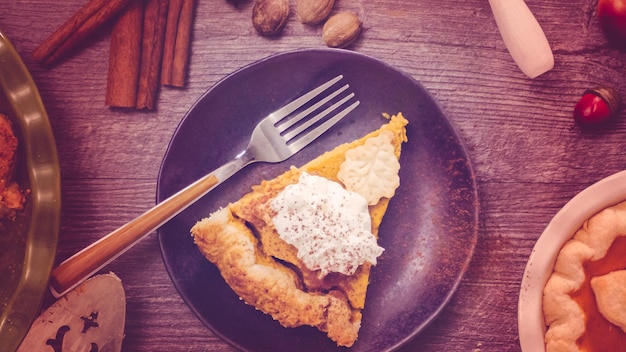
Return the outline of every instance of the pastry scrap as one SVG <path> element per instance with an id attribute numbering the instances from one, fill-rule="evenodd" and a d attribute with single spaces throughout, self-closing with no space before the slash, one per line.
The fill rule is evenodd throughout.
<path id="1" fill-rule="evenodd" d="M 384 249 L 377 245 L 378 229 L 389 202 L 399 184 L 399 159 L 402 145 L 407 139 L 405 127 L 408 122 L 399 112 L 379 129 L 359 139 L 339 146 L 321 155 L 299 168 L 293 167 L 280 176 L 253 187 L 252 192 L 198 222 L 191 230 L 195 243 L 206 258 L 217 266 L 228 285 L 248 304 L 270 315 L 285 327 L 312 326 L 324 332 L 340 346 L 351 346 L 357 340 L 371 267 Z"/>
<path id="2" fill-rule="evenodd" d="M 590 283 L 595 296 L 598 310 L 603 317 L 613 324 L 619 327 L 622 331 L 626 332 L 626 270 L 617 270 L 601 276 L 591 278 Z"/>
<path id="3" fill-rule="evenodd" d="M 13 130 L 12 124 L 8 117 L 0 113 L 0 219 L 5 218 L 14 218 L 17 211 L 22 210 L 25 202 L 25 197 L 23 192 L 18 184 L 14 179 L 16 155 L 18 144 L 18 140 Z"/>
<path id="4" fill-rule="evenodd" d="M 562 351 L 613 351 L 622 350 L 626 344 L 626 255 L 626 201 L 603 210 L 587 220 L 569 241 L 562 248 L 555 263 L 554 270 L 544 289 L 543 307 L 545 320 L 548 327 L 545 338 L 547 352 Z"/>

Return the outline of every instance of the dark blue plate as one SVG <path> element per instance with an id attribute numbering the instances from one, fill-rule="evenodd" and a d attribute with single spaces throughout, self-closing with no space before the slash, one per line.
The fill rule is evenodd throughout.
<path id="1" fill-rule="evenodd" d="M 349 51 L 326 49 L 284 53 L 259 61 L 228 76 L 206 92 L 189 111 L 180 124 L 169 146 L 162 164 L 158 182 L 157 201 L 161 201 L 201 176 L 228 161 L 244 149 L 255 124 L 266 115 L 303 93 L 339 74 L 343 75 L 361 102 L 360 106 L 315 142 L 287 161 L 279 164 L 254 164 L 244 169 L 158 230 L 158 236 L 165 265 L 177 290 L 191 309 L 213 332 L 243 351 L 312 351 L 341 350 L 321 332 L 309 327 L 285 329 L 268 316 L 243 303 L 226 284 L 215 267 L 203 257 L 193 242 L 190 231 L 195 222 L 249 192 L 251 186 L 280 174 L 293 165 L 299 166 L 339 144 L 356 139 L 386 123 L 380 114 L 402 112 L 410 122 L 407 131 L 409 141 L 403 147 L 400 173 L 401 185 L 391 202 L 380 229 L 380 244 L 386 249 L 373 269 L 358 341 L 350 351 L 391 351 L 406 343 L 438 315 L 456 289 L 471 260 L 477 237 L 478 201 L 474 174 L 468 155 L 455 130 L 431 95 L 415 79 L 371 57 Z"/>

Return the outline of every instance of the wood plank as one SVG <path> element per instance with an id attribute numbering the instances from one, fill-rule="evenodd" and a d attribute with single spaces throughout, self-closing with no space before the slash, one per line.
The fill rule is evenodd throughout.
<path id="1" fill-rule="evenodd" d="M 337 1 L 336 10 L 352 10 L 360 15 L 364 24 L 362 36 L 350 49 L 380 59 L 416 79 L 433 94 L 457 130 L 472 159 L 480 194 L 480 230 L 476 251 L 465 278 L 441 315 L 401 351 L 520 351 L 517 329 L 517 298 L 523 271 L 534 243 L 552 217 L 570 199 L 589 185 L 626 167 L 626 119 L 623 111 L 615 123 L 592 133 L 575 127 L 571 115 L 575 103 L 586 88 L 606 84 L 626 93 L 626 54 L 609 46 L 600 32 L 592 0 L 561 2 L 542 0 L 526 1 L 544 29 L 555 53 L 555 69 L 530 81 L 516 67 L 504 45 L 486 0 L 377 0 Z M 83 0 L 35 1 L 4 3 L 0 24 L 20 53 L 38 85 L 49 114 L 57 141 L 62 172 L 62 226 L 57 261 L 65 258 L 154 205 L 159 167 L 169 142 L 185 112 L 208 89 L 234 71 L 270 55 L 290 50 L 324 47 L 320 28 L 303 25 L 292 15 L 282 36 L 271 39 L 258 36 L 250 20 L 253 1 L 197 1 L 188 84 L 184 89 L 162 89 L 156 111 L 150 113 L 108 108 L 104 105 L 109 35 L 105 28 L 84 49 L 53 69 L 43 69 L 28 54 L 58 25 L 67 19 Z M 105 269 L 114 271 L 122 280 L 127 293 L 127 319 L 124 351 L 235 351 L 201 324 L 175 291 L 163 265 L 155 233 L 151 235 Z"/>

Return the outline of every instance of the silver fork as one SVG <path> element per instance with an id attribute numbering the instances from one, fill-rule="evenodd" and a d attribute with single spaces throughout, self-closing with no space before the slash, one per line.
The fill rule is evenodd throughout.
<path id="1" fill-rule="evenodd" d="M 136 243 L 178 214 L 245 166 L 254 162 L 281 162 L 295 154 L 326 131 L 359 105 L 359 101 L 354 99 L 354 93 L 347 94 L 348 83 L 324 96 L 322 95 L 342 79 L 340 75 L 316 88 L 269 115 L 256 125 L 246 149 L 229 162 L 206 175 L 123 226 L 105 236 L 61 263 L 51 272 L 50 288 L 53 295 L 58 298 L 66 293 L 122 254 Z M 332 104 L 328 107 L 323 109 L 324 104 Z"/>

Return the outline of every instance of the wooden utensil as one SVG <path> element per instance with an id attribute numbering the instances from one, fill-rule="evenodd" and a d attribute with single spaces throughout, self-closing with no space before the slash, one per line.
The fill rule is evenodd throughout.
<path id="1" fill-rule="evenodd" d="M 534 78 L 552 69 L 554 65 L 554 57 L 549 43 L 541 27 L 532 13 L 523 0 L 489 0 L 497 25 L 507 48 L 516 63 L 524 74 L 531 78 Z"/>
<path id="2" fill-rule="evenodd" d="M 95 276 L 88 280 L 70 292 L 62 299 L 58 300 L 36 319 L 17 352 L 48 351 L 53 352 L 79 351 L 92 352 L 103 351 L 120 352 L 124 333 L 126 306 L 126 296 L 120 279 L 112 273 Z"/>

